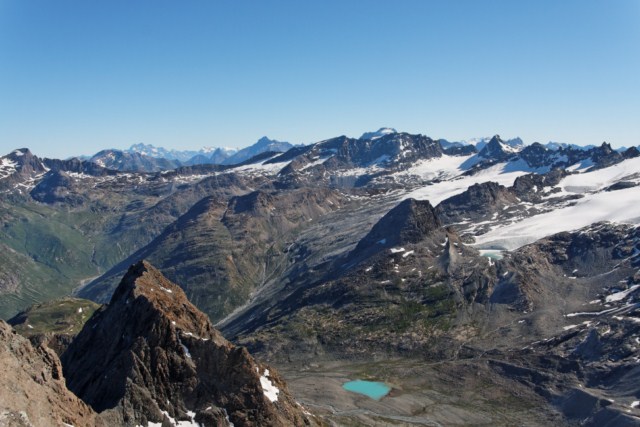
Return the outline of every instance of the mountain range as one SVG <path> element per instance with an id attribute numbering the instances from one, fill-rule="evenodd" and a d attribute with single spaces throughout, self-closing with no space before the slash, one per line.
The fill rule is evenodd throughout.
<path id="1" fill-rule="evenodd" d="M 186 151 L 170 150 L 148 144 L 135 144 L 126 150 L 105 149 L 92 156 L 83 158 L 102 167 L 113 170 L 135 172 L 154 172 L 173 169 L 183 166 L 190 166 L 206 164 L 215 164 L 234 165 L 242 163 L 257 155 L 269 152 L 284 152 L 293 147 L 290 143 L 270 139 L 262 136 L 255 144 L 242 149 L 228 148 L 215 148 L 207 147 L 197 151 L 184 150 Z"/>
<path id="2" fill-rule="evenodd" d="M 607 142 L 597 147 L 531 143 L 494 137 L 455 143 L 383 128 L 356 138 L 340 136 L 305 146 L 285 147 L 263 137 L 251 150 L 237 153 L 218 164 L 184 164 L 176 156 L 145 165 L 149 154 L 129 153 L 128 163 L 42 159 L 22 148 L 0 158 L 0 260 L 0 314 L 21 333 L 48 328 L 32 319 L 62 318 L 69 327 L 30 337 L 40 345 L 58 350 L 68 389 L 79 398 L 78 409 L 108 423 L 152 425 L 159 422 L 222 423 L 228 415 L 235 425 L 320 423 L 347 425 L 639 425 L 640 388 L 636 379 L 640 329 L 640 230 L 640 151 L 635 147 L 615 151 Z M 341 389 L 347 379 L 372 379 L 392 385 L 391 393 L 377 402 Z M 198 367 L 222 365 L 244 377 L 257 368 L 257 377 L 246 377 L 248 396 L 240 397 L 232 386 L 213 387 L 229 380 Z M 285 395 L 275 411 L 261 393 L 263 375 Z M 50 302 L 69 294 L 105 305 L 86 318 L 73 311 L 94 306 L 81 302 Z M 234 345 L 246 349 L 233 369 L 226 360 Z M 261 409 L 251 415 L 230 403 L 241 400 Z M 113 372 L 114 378 L 102 378 L 100 372 Z M 95 352 L 102 342 L 109 351 Z"/>

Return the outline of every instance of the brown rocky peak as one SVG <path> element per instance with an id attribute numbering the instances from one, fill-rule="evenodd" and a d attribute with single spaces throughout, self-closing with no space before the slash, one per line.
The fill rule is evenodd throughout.
<path id="1" fill-rule="evenodd" d="M 428 200 L 417 200 L 409 198 L 401 202 L 379 220 L 368 234 L 358 245 L 356 250 L 371 246 L 390 247 L 403 244 L 412 244 L 417 243 L 437 232 L 441 229 L 442 224 L 436 212 Z"/>
<path id="2" fill-rule="evenodd" d="M 93 315 L 62 357 L 68 387 L 96 410 L 105 421 L 113 425 L 147 425 L 152 422 L 176 426 L 180 420 L 207 426 L 223 426 L 232 423 L 236 426 L 281 426 L 314 424 L 313 419 L 307 417 L 289 394 L 283 381 L 274 369 L 255 361 L 244 348 L 235 346 L 222 337 L 206 316 L 190 303 L 183 291 L 147 262 L 141 261 L 130 267 L 107 306 Z"/>
<path id="3" fill-rule="evenodd" d="M 193 305 L 179 286 L 170 281 L 158 270 L 149 263 L 143 260 L 131 266 L 114 293 L 109 306 L 124 305 L 126 306 L 135 301 L 139 303 L 149 304 L 149 308 L 156 311 L 159 316 L 159 321 L 171 323 L 171 328 L 203 338 L 211 339 L 221 346 L 229 344 L 212 325 L 208 317 Z"/>

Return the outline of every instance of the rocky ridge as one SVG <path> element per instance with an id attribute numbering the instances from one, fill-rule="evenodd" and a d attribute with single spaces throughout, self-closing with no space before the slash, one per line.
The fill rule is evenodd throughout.
<path id="1" fill-rule="evenodd" d="M 223 338 L 214 328 L 206 316 L 192 305 L 178 286 L 170 282 L 148 263 L 140 262 L 130 268 L 107 306 L 94 314 L 63 355 L 62 360 L 68 386 L 112 425 L 146 425 L 150 423 L 189 421 L 205 426 L 216 426 L 231 423 L 237 426 L 282 425 L 314 425 L 313 419 L 304 414 L 288 392 L 283 381 L 274 369 L 255 361 L 244 348 L 236 347 Z"/>

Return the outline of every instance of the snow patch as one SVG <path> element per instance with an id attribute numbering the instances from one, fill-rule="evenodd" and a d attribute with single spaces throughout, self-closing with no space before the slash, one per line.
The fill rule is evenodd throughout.
<path id="1" fill-rule="evenodd" d="M 10 160 L 11 159 L 5 158 L 0 158 L 0 178 L 5 178 L 13 174 L 16 170 L 17 163 Z"/>
<path id="2" fill-rule="evenodd" d="M 186 356 L 187 357 L 191 359 L 192 357 L 187 347 L 182 343 L 180 343 L 181 347 L 182 347 L 184 352 Z"/>
<path id="3" fill-rule="evenodd" d="M 260 382 L 263 389 L 264 395 L 272 402 L 276 402 L 278 399 L 278 395 L 280 391 L 268 378 L 269 374 L 269 369 L 265 369 L 264 374 L 260 378 Z"/>
<path id="4" fill-rule="evenodd" d="M 605 302 L 611 302 L 620 301 L 624 299 L 630 294 L 640 287 L 640 285 L 633 285 L 628 289 L 624 291 L 617 292 L 608 296 L 605 298 Z"/>
<path id="5" fill-rule="evenodd" d="M 228 414 L 227 410 L 224 408 L 222 408 L 223 411 L 225 415 L 225 420 L 227 423 L 227 427 L 234 427 L 234 425 L 231 421 Z M 210 409 L 212 407 L 210 407 L 206 409 Z"/>
<path id="6" fill-rule="evenodd" d="M 172 426 L 177 427 L 201 427 L 201 424 L 195 422 L 195 412 L 191 411 L 187 411 L 187 415 L 192 419 L 184 421 L 177 420 L 171 417 L 167 411 L 161 411 L 166 417 L 169 421 Z M 151 427 L 152 423 L 149 423 L 149 426 Z M 163 423 L 159 423 L 158 426 L 159 426 Z"/>

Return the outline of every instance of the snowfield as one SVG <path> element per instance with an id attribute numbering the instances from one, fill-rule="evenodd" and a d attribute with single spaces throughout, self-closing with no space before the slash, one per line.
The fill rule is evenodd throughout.
<path id="1" fill-rule="evenodd" d="M 414 198 L 420 200 L 429 200 L 433 206 L 454 195 L 461 193 L 474 184 L 492 181 L 505 186 L 511 186 L 517 177 L 536 171 L 530 168 L 520 168 L 512 163 L 500 163 L 479 172 L 472 176 L 461 176 L 465 171 L 464 164 L 475 156 L 444 156 L 438 159 L 431 159 L 420 163 L 412 168 L 394 175 L 399 176 L 412 174 L 427 178 L 439 178 L 448 180 L 425 186 L 405 194 L 404 198 Z"/>
<path id="2" fill-rule="evenodd" d="M 602 190 L 617 182 L 626 181 L 640 182 L 640 158 L 634 158 L 604 169 L 569 176 L 562 180 L 558 186 L 563 190 L 553 196 L 582 194 L 575 204 L 521 220 L 513 224 L 497 227 L 485 234 L 476 237 L 477 248 L 513 250 L 542 238 L 559 232 L 575 230 L 600 221 L 605 221 L 634 224 L 640 224 L 640 186 L 608 192 Z"/>

